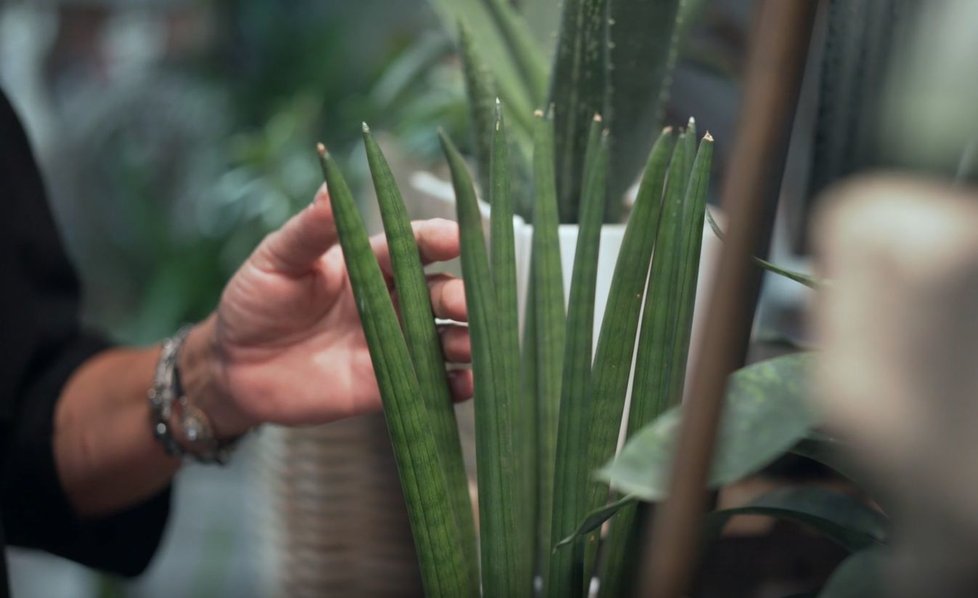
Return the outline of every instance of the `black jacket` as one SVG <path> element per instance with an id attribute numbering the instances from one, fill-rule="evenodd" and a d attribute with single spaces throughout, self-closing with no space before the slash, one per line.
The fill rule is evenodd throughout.
<path id="1" fill-rule="evenodd" d="M 43 185 L 24 131 L 6 97 L 0 90 L 0 514 L 0 549 L 5 543 L 42 549 L 89 566 L 126 575 L 136 575 L 146 567 L 160 540 L 169 509 L 169 489 L 126 511 L 98 519 L 81 519 L 72 512 L 55 470 L 52 440 L 54 406 L 68 377 L 84 360 L 106 347 L 102 340 L 82 333 L 78 324 L 79 284 L 61 244 L 45 196 Z M 0 597 L 8 594 L 5 559 L 0 558 Z"/>

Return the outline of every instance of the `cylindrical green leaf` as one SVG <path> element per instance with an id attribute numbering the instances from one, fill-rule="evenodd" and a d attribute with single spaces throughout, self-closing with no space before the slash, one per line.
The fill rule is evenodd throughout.
<path id="1" fill-rule="evenodd" d="M 532 592 L 531 580 L 523 574 L 528 564 L 520 559 L 519 540 L 525 531 L 520 507 L 515 506 L 523 480 L 512 469 L 519 456 L 515 438 L 519 394 L 510 394 L 517 384 L 508 380 L 507 375 L 518 376 L 518 371 L 507 372 L 501 350 L 500 319 L 476 195 L 464 160 L 443 131 L 440 136 L 452 175 L 462 246 L 461 259 L 465 283 L 475 385 L 476 432 L 483 592 L 486 597 L 527 596 Z"/>
<path id="2" fill-rule="evenodd" d="M 395 288 L 398 295 L 406 341 L 422 391 L 422 396 L 447 469 L 452 500 L 459 527 L 465 539 L 466 560 L 474 569 L 478 560 L 475 528 L 464 462 L 451 392 L 447 378 L 440 337 L 435 324 L 426 277 L 409 217 L 393 175 L 381 150 L 364 123 L 363 128 L 364 143 L 390 253 Z"/>
<path id="3" fill-rule="evenodd" d="M 600 117 L 595 117 L 590 128 L 585 163 L 584 186 L 566 326 L 566 341 L 560 403 L 554 490 L 553 524 L 551 530 L 551 547 L 575 531 L 586 511 L 583 505 L 589 476 L 586 470 L 586 447 L 590 394 L 594 309 L 596 289 L 598 254 L 606 195 L 606 173 L 608 164 L 607 135 L 603 130 Z M 571 549 L 560 549 L 551 555 L 546 594 L 554 598 L 581 595 L 583 590 L 583 555 Z"/>
<path id="4" fill-rule="evenodd" d="M 666 175 L 675 142 L 671 129 L 665 129 L 654 144 L 648 158 L 635 203 L 627 224 L 612 280 L 593 364 L 591 402 L 586 450 L 587 458 L 586 472 L 591 472 L 614 456 L 621 425 L 645 286 L 661 214 L 662 199 Z M 608 499 L 608 485 L 589 482 L 585 511 L 597 509 Z M 591 572 L 597 545 L 597 533 L 586 536 L 588 556 L 585 561 L 585 578 Z"/>
<path id="5" fill-rule="evenodd" d="M 629 436 L 667 409 L 681 400 L 687 362 L 706 202 L 712 158 L 712 138 L 707 136 L 701 144 L 694 162 L 689 155 L 688 131 L 681 135 L 670 166 L 662 218 L 649 280 L 641 331 L 627 432 Z M 606 557 L 601 573 L 602 583 L 599 596 L 611 598 L 628 592 L 628 561 L 634 557 L 633 551 L 638 544 L 637 508 L 633 505 L 622 509 L 613 521 L 606 543 Z M 692 164 L 692 173 L 687 177 L 688 164 Z"/>
<path id="6" fill-rule="evenodd" d="M 537 391 L 536 395 L 538 435 L 538 489 L 540 569 L 545 576 L 549 566 L 551 535 L 551 522 L 558 414 L 565 338 L 565 315 L 561 260 L 558 233 L 559 226 L 553 162 L 553 126 L 551 121 L 538 111 L 534 139 L 534 183 L 535 199 L 533 217 L 534 230 L 532 242 L 531 271 L 534 300 L 527 308 L 533 310 L 536 326 L 536 371 Z"/>
<path id="7" fill-rule="evenodd" d="M 450 486 L 438 441 L 430 432 L 431 425 L 421 393 L 421 389 L 381 271 L 369 243 L 365 228 L 352 195 L 339 170 L 324 148 L 320 146 L 321 166 L 330 191 L 336 226 L 379 387 L 416 546 L 425 591 L 428 596 L 453 597 L 478 595 L 478 581 L 466 560 L 465 539 L 454 515 Z"/>
<path id="8" fill-rule="evenodd" d="M 622 195 L 631 185 L 642 168 L 661 122 L 672 79 L 672 72 L 680 44 L 681 17 L 689 10 L 681 10 L 682 5 L 694 4 L 701 0 L 613 0 L 608 7 L 609 22 L 608 79 L 604 113 L 610 130 L 610 153 L 608 222 L 620 222 L 623 209 Z"/>
<path id="9" fill-rule="evenodd" d="M 459 22 L 459 44 L 471 122 L 471 126 L 479 183 L 483 193 L 489 194 L 489 176 L 496 105 L 497 91 L 491 72 L 481 57 L 466 26 Z"/>
<path id="10" fill-rule="evenodd" d="M 540 528 L 540 520 L 545 518 L 549 525 L 550 511 L 542 512 L 539 498 L 540 486 L 540 457 L 538 453 L 540 447 L 538 418 L 537 369 L 538 360 L 536 311 L 533 307 L 536 303 L 532 267 L 526 292 L 526 305 L 520 368 L 520 378 L 523 416 L 525 424 L 520 428 L 526 433 L 521 442 L 522 449 L 527 455 L 520 461 L 524 464 L 523 477 L 528 494 L 529 518 L 528 527 L 532 537 L 531 567 L 535 575 L 539 568 L 541 555 Z"/>
<path id="11" fill-rule="evenodd" d="M 550 99 L 554 106 L 555 151 L 560 222 L 575 223 L 578 216 L 583 180 L 583 168 L 591 116 L 603 112 L 606 95 L 607 76 L 608 30 L 607 13 L 609 0 L 565 0 L 552 75 Z"/>
<path id="12" fill-rule="evenodd" d="M 678 316 L 675 321 L 676 330 L 674 334 L 672 366 L 675 371 L 669 376 L 669 404 L 677 404 L 681 401 L 685 382 L 699 269 L 705 213 L 711 172 L 714 140 L 708 132 L 701 141 L 694 161 L 685 196 L 682 220 L 682 237 L 680 241 L 681 253 L 677 305 Z"/>
<path id="13" fill-rule="evenodd" d="M 544 102 L 548 77 L 548 66 L 528 26 L 507 0 L 483 0 L 492 16 L 502 37 L 505 41 L 510 55 L 518 69 L 528 92 L 534 102 Z"/>
<path id="14" fill-rule="evenodd" d="M 532 480 L 518 473 L 535 468 L 535 432 L 521 388 L 519 331 L 515 245 L 513 222 L 514 214 L 514 200 L 509 172 L 510 159 L 508 138 L 501 104 L 497 100 L 490 175 L 491 219 L 491 272 L 496 294 L 498 339 L 503 378 L 496 383 L 505 385 L 506 400 L 504 406 L 510 410 L 503 419 L 512 423 L 511 427 L 500 431 L 501 435 L 509 436 L 514 446 L 517 475 L 512 476 L 513 492 L 508 498 L 508 507 L 517 511 L 520 519 L 518 526 L 510 532 L 518 570 L 513 572 L 517 587 L 532 593 L 534 553 L 534 502 L 535 490 Z"/>

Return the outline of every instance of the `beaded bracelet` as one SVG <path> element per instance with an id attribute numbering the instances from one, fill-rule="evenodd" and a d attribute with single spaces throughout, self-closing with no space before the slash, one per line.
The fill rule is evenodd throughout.
<path id="1" fill-rule="evenodd" d="M 189 402 L 181 387 L 178 364 L 179 353 L 192 327 L 184 326 L 175 334 L 163 342 L 162 349 L 156 368 L 153 384 L 148 393 L 150 405 L 152 430 L 155 438 L 160 442 L 168 455 L 189 458 L 200 463 L 226 464 L 238 439 L 222 441 L 215 438 L 211 423 L 204 412 Z"/>

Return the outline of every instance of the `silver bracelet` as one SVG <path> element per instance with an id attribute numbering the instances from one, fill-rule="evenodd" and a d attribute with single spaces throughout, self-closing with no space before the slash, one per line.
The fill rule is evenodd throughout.
<path id="1" fill-rule="evenodd" d="M 168 455 L 189 458 L 200 463 L 226 464 L 238 439 L 222 441 L 215 438 L 210 420 L 203 411 L 189 402 L 181 387 L 178 364 L 179 353 L 192 327 L 184 326 L 175 334 L 164 341 L 151 388 L 148 393 L 151 413 L 151 423 L 154 436 L 161 444 Z"/>

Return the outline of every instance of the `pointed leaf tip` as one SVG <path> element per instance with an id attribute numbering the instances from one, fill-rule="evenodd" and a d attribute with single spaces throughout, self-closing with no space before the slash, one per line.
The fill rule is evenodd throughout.
<path id="1" fill-rule="evenodd" d="M 706 131 L 703 137 L 703 140 L 709 142 L 713 142 L 714 138 L 713 137 L 709 131 Z"/>
<path id="2" fill-rule="evenodd" d="M 369 125 L 365 122 L 363 122 L 361 123 L 362 127 L 362 131 L 365 133 L 369 133 L 370 131 Z"/>
<path id="3" fill-rule="evenodd" d="M 596 113 L 593 117 L 593 121 L 597 123 L 599 123 L 603 122 L 603 118 L 600 114 Z"/>
<path id="4" fill-rule="evenodd" d="M 544 113 L 542 109 L 535 109 L 533 113 L 534 117 L 538 118 L 542 118 L 544 117 Z"/>
<path id="5" fill-rule="evenodd" d="M 324 157 L 328 154 L 326 147 L 323 143 L 320 142 L 316 144 L 316 148 L 319 155 Z"/>

